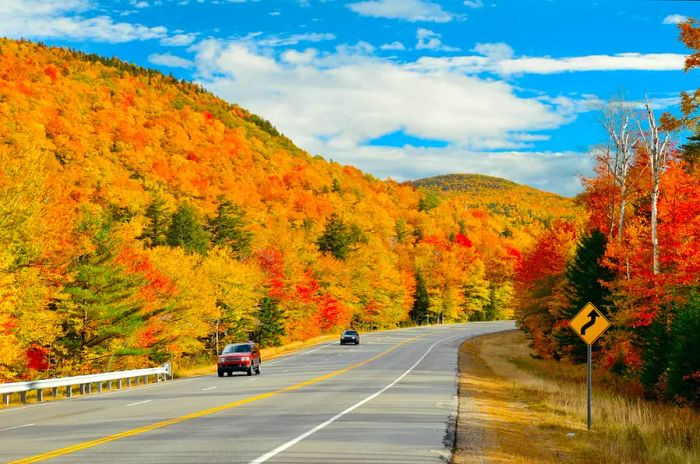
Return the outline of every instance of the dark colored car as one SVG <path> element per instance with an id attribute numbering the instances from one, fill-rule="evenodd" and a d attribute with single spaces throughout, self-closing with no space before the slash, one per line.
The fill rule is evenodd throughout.
<path id="1" fill-rule="evenodd" d="M 353 330 L 345 330 L 340 337 L 340 344 L 342 345 L 350 343 L 357 345 L 360 343 L 360 337 L 357 331 Z"/>
<path id="2" fill-rule="evenodd" d="M 218 377 L 223 377 L 226 372 L 230 376 L 235 372 L 246 372 L 249 376 L 255 373 L 260 375 L 261 365 L 261 360 L 259 348 L 256 343 L 251 342 L 237 343 L 226 345 L 218 359 L 217 366 Z"/>

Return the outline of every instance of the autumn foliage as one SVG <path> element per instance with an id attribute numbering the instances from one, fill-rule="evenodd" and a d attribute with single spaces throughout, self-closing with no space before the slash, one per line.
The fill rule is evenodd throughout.
<path id="1" fill-rule="evenodd" d="M 204 91 L 201 87 L 121 62 L 22 41 L 0 40 L 0 363 L 0 380 L 44 377 L 148 365 L 170 360 L 178 364 L 207 359 L 225 343 L 254 337 L 269 345 L 303 339 L 353 326 L 363 330 L 413 324 L 500 318 L 512 316 L 513 278 L 518 268 L 527 265 L 525 253 L 552 222 L 573 214 L 571 201 L 529 189 L 525 195 L 516 185 L 510 194 L 449 190 L 380 181 L 356 169 L 306 154 L 263 119 Z M 421 312 L 412 311 L 419 293 Z M 423 280 L 417 292 L 416 275 Z"/>
<path id="2" fill-rule="evenodd" d="M 608 150 L 597 155 L 594 176 L 584 180 L 585 191 L 577 198 L 588 213 L 584 224 L 567 235 L 564 228 L 541 235 L 536 245 L 526 252 L 517 276 L 520 299 L 516 312 L 520 326 L 527 331 L 540 355 L 555 358 L 565 356 L 581 361 L 582 343 L 562 328 L 577 309 L 592 299 L 614 324 L 597 345 L 594 355 L 596 361 L 634 391 L 641 391 L 648 396 L 673 401 L 681 405 L 700 406 L 700 190 L 698 103 L 699 91 L 681 94 L 681 119 L 665 113 L 655 122 L 650 104 L 634 112 L 619 104 L 615 107 L 638 128 L 624 169 L 619 169 L 622 158 L 615 151 L 617 139 L 610 142 Z M 700 32 L 697 21 L 692 19 L 680 25 L 680 38 L 691 50 L 684 70 L 690 71 L 699 66 Z M 676 129 L 683 127 L 691 134 L 686 144 L 678 146 Z M 652 155 L 655 147 L 666 147 L 655 160 Z"/>

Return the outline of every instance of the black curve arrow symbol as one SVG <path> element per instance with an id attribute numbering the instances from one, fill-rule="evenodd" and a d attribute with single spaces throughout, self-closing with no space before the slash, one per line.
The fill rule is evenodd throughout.
<path id="1" fill-rule="evenodd" d="M 581 335 L 585 335 L 587 329 L 595 325 L 596 320 L 599 315 L 596 310 L 591 310 L 588 316 L 591 320 L 585 324 L 581 327 Z"/>

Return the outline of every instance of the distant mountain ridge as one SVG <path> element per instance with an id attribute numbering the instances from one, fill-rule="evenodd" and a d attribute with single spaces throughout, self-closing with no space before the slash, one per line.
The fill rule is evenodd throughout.
<path id="1" fill-rule="evenodd" d="M 521 227 L 537 223 L 547 228 L 555 221 L 561 219 L 574 221 L 578 210 L 573 199 L 565 197 L 501 178 L 479 174 L 450 174 L 425 178 L 407 182 L 406 184 L 427 192 L 459 202 L 464 208 L 483 209 L 496 216 L 506 218 L 512 227 Z"/>
<path id="2" fill-rule="evenodd" d="M 559 196 L 553 193 L 547 192 L 503 178 L 480 174 L 449 174 L 417 179 L 406 183 L 419 188 L 432 188 L 444 191 L 469 192 L 479 192 L 487 190 L 511 190 L 519 188 L 526 189 L 530 189 L 534 192 L 550 195 Z"/>

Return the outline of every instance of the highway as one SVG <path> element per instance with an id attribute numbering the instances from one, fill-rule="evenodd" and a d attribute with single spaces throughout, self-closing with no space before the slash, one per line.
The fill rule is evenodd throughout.
<path id="1" fill-rule="evenodd" d="M 514 322 L 490 322 L 424 327 L 361 335 L 361 345 L 323 344 L 263 363 L 261 375 L 248 376 L 241 374 L 220 378 L 213 374 L 118 391 L 0 410 L 0 462 L 103 463 L 346 463 L 439 463 L 449 460 L 457 402 L 456 377 L 458 346 L 471 336 L 514 329 Z"/>

